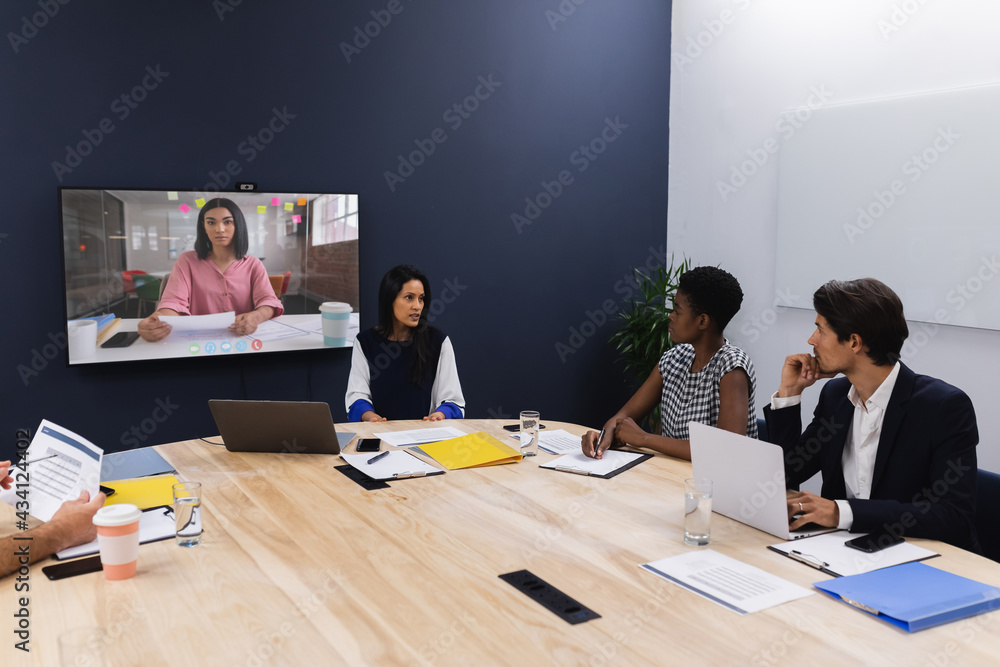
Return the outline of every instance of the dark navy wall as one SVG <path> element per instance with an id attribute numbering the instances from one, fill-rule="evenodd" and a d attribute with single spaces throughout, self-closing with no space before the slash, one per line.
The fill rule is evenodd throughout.
<path id="1" fill-rule="evenodd" d="M 0 104 L 1 262 L 3 273 L 0 459 L 14 452 L 15 428 L 35 428 L 44 416 L 111 450 L 216 433 L 205 401 L 212 397 L 328 400 L 338 421 L 346 419 L 343 399 L 350 362 L 350 350 L 67 368 L 63 351 L 52 361 L 52 338 L 64 329 L 56 186 L 202 188 L 231 161 L 264 189 L 358 192 L 361 204 L 362 327 L 373 325 L 378 279 L 398 262 L 417 264 L 430 276 L 435 297 L 443 296 L 435 323 L 452 336 L 471 417 L 513 416 L 521 409 L 539 409 L 545 418 L 598 425 L 626 399 L 631 389 L 607 341 L 616 324 L 607 314 L 629 293 L 630 266 L 661 262 L 666 233 L 670 2 L 665 0 L 541 0 L 350 2 L 232 0 L 164 2 L 18 0 L 0 10 Z M 70 171 L 57 174 L 52 162 L 66 163 L 66 148 L 95 135 L 103 120 L 115 127 Z M 288 124 L 262 151 L 240 150 L 241 142 L 268 125 L 277 110 Z M 113 102 L 145 79 L 153 88 L 133 110 Z M 412 170 L 399 159 L 430 143 Z M 358 39 L 356 29 L 377 35 Z"/>

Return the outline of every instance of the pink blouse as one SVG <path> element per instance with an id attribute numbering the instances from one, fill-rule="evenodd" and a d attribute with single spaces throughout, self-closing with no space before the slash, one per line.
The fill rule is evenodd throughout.
<path id="1" fill-rule="evenodd" d="M 272 306 L 275 310 L 275 318 L 283 313 L 283 307 L 272 288 L 263 264 L 255 257 L 248 255 L 230 265 L 223 274 L 211 259 L 200 260 L 194 250 L 180 254 L 170 274 L 158 308 L 169 308 L 182 315 L 203 315 L 232 311 L 238 314 L 247 313 L 263 305 Z"/>

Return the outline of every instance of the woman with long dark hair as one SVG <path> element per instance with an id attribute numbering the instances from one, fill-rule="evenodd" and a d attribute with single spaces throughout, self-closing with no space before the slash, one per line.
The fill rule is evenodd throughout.
<path id="1" fill-rule="evenodd" d="M 438 329 L 429 325 L 427 319 L 431 295 L 429 280 L 417 268 L 407 265 L 399 265 L 387 272 L 381 282 L 379 292 L 379 324 L 358 335 L 354 345 L 351 371 L 346 397 L 349 421 L 378 421 L 421 418 L 432 421 L 464 417 L 465 402 L 456 368 L 454 351 L 450 339 Z"/>
<path id="2" fill-rule="evenodd" d="M 138 332 L 145 341 L 155 342 L 167 337 L 171 330 L 170 325 L 160 320 L 159 315 L 203 315 L 232 311 L 236 313 L 235 323 L 228 329 L 240 335 L 252 334 L 260 323 L 282 314 L 283 307 L 270 284 L 266 270 L 259 259 L 248 254 L 249 236 L 244 215 L 235 202 L 226 198 L 215 198 L 205 203 L 199 212 L 195 250 L 182 253 L 174 265 L 156 311 L 138 323 Z"/>

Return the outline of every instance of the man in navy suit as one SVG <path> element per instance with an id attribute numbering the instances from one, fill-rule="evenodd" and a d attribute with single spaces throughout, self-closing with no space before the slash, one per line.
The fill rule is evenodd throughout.
<path id="1" fill-rule="evenodd" d="M 830 281 L 815 292 L 816 329 L 808 341 L 814 353 L 788 355 L 782 368 L 780 388 L 764 411 L 771 440 L 784 448 L 787 485 L 793 488 L 822 471 L 822 496 L 789 490 L 787 500 L 792 530 L 809 523 L 861 532 L 885 531 L 898 535 L 936 539 L 978 552 L 979 548 L 974 526 L 978 432 L 973 404 L 964 392 L 940 380 L 915 373 L 899 362 L 899 354 L 908 333 L 901 302 L 895 292 L 879 281 L 870 278 L 851 281 Z M 800 404 L 802 391 L 821 378 L 830 378 L 844 374 L 823 386 L 813 420 L 803 433 Z"/>

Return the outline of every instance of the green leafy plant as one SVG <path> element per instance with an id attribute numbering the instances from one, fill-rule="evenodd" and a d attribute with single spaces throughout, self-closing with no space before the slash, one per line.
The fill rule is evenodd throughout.
<path id="1" fill-rule="evenodd" d="M 692 260 L 684 259 L 675 268 L 673 255 L 668 266 L 657 267 L 647 273 L 637 268 L 633 268 L 637 289 L 619 314 L 623 326 L 611 336 L 610 341 L 616 348 L 627 371 L 634 378 L 636 387 L 642 384 L 659 361 L 664 352 L 674 345 L 667 330 L 680 275 L 692 268 Z M 651 428 L 659 423 L 659 403 L 646 421 Z"/>

